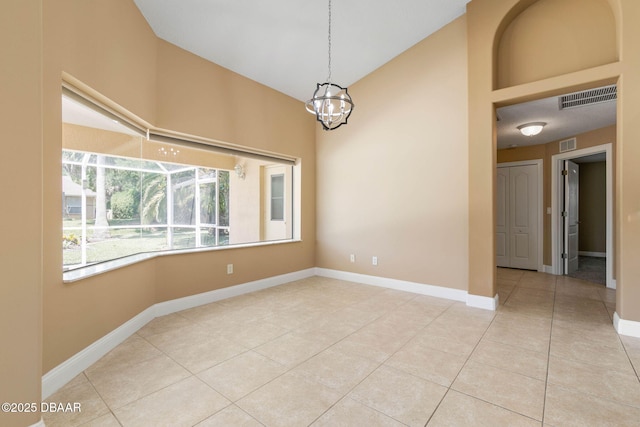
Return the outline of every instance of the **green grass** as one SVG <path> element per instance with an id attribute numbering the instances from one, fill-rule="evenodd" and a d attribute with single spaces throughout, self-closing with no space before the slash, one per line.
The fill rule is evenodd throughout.
<path id="1" fill-rule="evenodd" d="M 162 251 L 168 249 L 166 231 L 165 229 L 145 228 L 147 229 L 110 229 L 110 238 L 92 242 L 90 237 L 87 246 L 87 263 L 101 262 L 139 253 Z M 195 247 L 195 231 L 191 229 L 175 229 L 173 235 L 173 249 L 186 249 Z M 81 249 L 79 245 L 73 248 L 63 250 L 63 266 L 72 265 L 81 263 Z M 213 246 L 215 240 L 207 234 L 203 239 L 205 244 Z M 65 235 L 73 234 L 80 236 L 79 230 L 65 231 Z M 220 241 L 220 245 L 228 245 L 228 238 Z M 64 226 L 70 226 L 66 220 Z"/>

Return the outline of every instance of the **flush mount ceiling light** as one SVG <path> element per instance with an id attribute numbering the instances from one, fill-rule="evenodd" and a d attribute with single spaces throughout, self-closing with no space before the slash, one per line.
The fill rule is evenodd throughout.
<path id="1" fill-rule="evenodd" d="M 521 125 L 517 127 L 523 135 L 528 136 L 533 136 L 538 135 L 546 124 L 545 122 L 531 122 L 533 123 L 529 123 Z"/>
<path id="2" fill-rule="evenodd" d="M 327 82 L 320 84 L 319 82 L 312 98 L 306 102 L 306 110 L 316 115 L 316 119 L 322 124 L 324 130 L 332 130 L 337 128 L 346 123 L 354 107 L 354 104 L 349 94 L 347 89 L 335 84 L 331 83 L 331 0 L 328 0 L 328 75 Z"/>

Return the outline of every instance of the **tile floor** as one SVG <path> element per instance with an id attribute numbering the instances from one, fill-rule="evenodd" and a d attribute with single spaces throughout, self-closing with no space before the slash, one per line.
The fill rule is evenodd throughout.
<path id="1" fill-rule="evenodd" d="M 618 336 L 612 326 L 616 292 L 571 278 L 501 268 L 498 273 L 499 310 L 493 312 L 466 307 L 463 303 L 370 286 L 317 277 L 218 302 L 155 319 L 48 399 L 52 402 L 82 402 L 82 412 L 45 414 L 46 426 L 332 426 L 636 426 L 640 425 L 640 339 Z"/>

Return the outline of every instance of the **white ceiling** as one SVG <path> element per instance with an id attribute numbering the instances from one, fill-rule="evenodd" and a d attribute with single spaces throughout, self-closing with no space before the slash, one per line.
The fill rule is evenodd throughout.
<path id="1" fill-rule="evenodd" d="M 328 0 L 133 0 L 158 37 L 206 59 L 299 100 L 306 101 L 313 95 L 317 83 L 326 82 L 328 75 Z M 352 84 L 458 17 L 464 14 L 469 0 L 332 0 L 332 82 L 344 87 Z"/>
<path id="2" fill-rule="evenodd" d="M 560 110 L 558 96 L 500 108 L 497 109 L 497 115 L 499 119 L 497 123 L 497 137 L 499 149 L 512 147 L 542 144 L 575 136 L 581 133 L 616 124 L 616 102 L 612 101 L 569 109 Z M 531 122 L 543 122 L 547 123 L 540 134 L 532 137 L 523 136 L 516 126 Z"/>
<path id="3" fill-rule="evenodd" d="M 158 37 L 235 72 L 302 101 L 311 97 L 318 83 L 326 81 L 328 74 L 328 0 L 133 0 Z M 393 2 L 377 0 L 332 0 L 332 82 L 344 86 L 349 86 L 464 13 L 468 0 L 397 0 Z M 499 120 L 497 124 L 498 148 L 541 144 L 574 136 L 587 131 L 614 124 L 616 120 L 616 102 L 610 102 L 561 111 L 558 107 L 558 96 L 497 109 Z M 541 134 L 533 137 L 522 136 L 516 128 L 519 124 L 539 121 L 548 123 Z M 73 105 L 66 105 L 68 113 Z"/>

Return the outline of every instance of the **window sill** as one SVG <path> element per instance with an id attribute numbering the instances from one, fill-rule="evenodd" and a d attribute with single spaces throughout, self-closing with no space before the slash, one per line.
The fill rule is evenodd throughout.
<path id="1" fill-rule="evenodd" d="M 276 245 L 301 242 L 301 239 L 290 239 L 288 240 L 283 240 L 243 244 L 213 247 L 188 249 L 180 250 L 136 254 L 117 259 L 83 267 L 63 272 L 63 283 L 71 283 L 114 270 L 140 262 L 158 257 L 183 254 L 209 252 L 225 250 Z"/>

